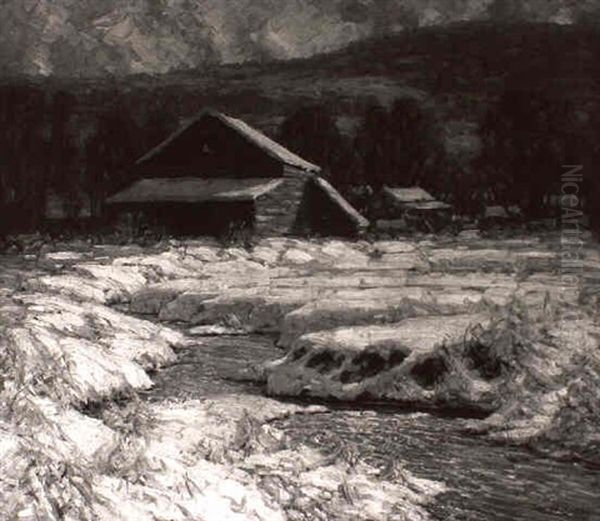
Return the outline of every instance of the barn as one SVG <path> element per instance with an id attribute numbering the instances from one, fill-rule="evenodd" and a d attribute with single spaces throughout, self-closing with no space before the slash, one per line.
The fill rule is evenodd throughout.
<path id="1" fill-rule="evenodd" d="M 320 174 L 319 167 L 301 158 L 242 121 L 219 112 L 207 109 L 138 160 L 134 167 L 134 183 L 107 199 L 106 204 L 111 216 L 141 226 L 160 229 L 168 233 L 183 235 L 222 234 L 232 229 L 241 228 L 262 236 L 319 234 L 326 235 L 356 235 L 367 227 L 368 223 Z"/>

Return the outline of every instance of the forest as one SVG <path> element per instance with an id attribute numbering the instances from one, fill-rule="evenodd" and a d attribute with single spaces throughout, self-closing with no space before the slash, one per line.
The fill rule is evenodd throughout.
<path id="1" fill-rule="evenodd" d="M 134 161 L 207 105 L 246 121 L 301 155 L 323 167 L 323 174 L 362 211 L 369 212 L 366 195 L 382 185 L 403 186 L 418 184 L 454 206 L 457 214 L 477 215 L 485 205 L 519 206 L 527 219 L 558 216 L 563 165 L 579 165 L 583 173 L 582 202 L 596 230 L 600 227 L 600 178 L 595 168 L 599 154 L 600 116 L 598 31 L 592 26 L 559 26 L 544 24 L 502 24 L 469 23 L 363 41 L 336 52 L 307 59 L 265 63 L 256 62 L 155 76 L 143 75 L 95 78 L 4 78 L 0 84 L 0 234 L 38 230 L 44 223 L 45 202 L 50 192 L 68 202 L 66 211 L 75 217 L 86 204 L 94 216 L 101 216 L 104 197 L 131 182 Z"/>
<path id="2" fill-rule="evenodd" d="M 600 205 L 600 180 L 593 168 L 599 155 L 600 114 L 580 114 L 568 100 L 551 98 L 542 91 L 508 89 L 485 109 L 478 123 L 480 144 L 478 154 L 465 160 L 449 153 L 443 139 L 443 122 L 414 98 L 397 98 L 388 106 L 369 100 L 359 108 L 356 127 L 352 133 L 341 131 L 337 120 L 345 116 L 334 106 L 312 102 L 289 111 L 271 135 L 295 152 L 322 166 L 324 175 L 343 193 L 350 194 L 358 187 L 405 186 L 420 185 L 454 206 L 459 214 L 477 215 L 486 204 L 520 207 L 526 218 L 554 217 L 559 210 L 555 196 L 560 194 L 560 177 L 564 170 L 563 165 L 583 165 L 585 206 L 596 230 Z M 128 168 L 145 151 L 159 142 L 178 126 L 177 112 L 168 108 L 179 100 L 174 90 L 172 103 L 151 103 L 148 97 L 140 97 L 136 104 L 113 90 L 98 91 L 83 111 L 77 93 L 62 89 L 53 91 L 32 84 L 0 86 L 0 194 L 3 234 L 38 229 L 43 223 L 46 196 L 51 191 L 67 200 L 73 216 L 77 215 L 84 201 L 90 200 L 93 216 L 101 216 L 104 197 L 132 181 Z"/>

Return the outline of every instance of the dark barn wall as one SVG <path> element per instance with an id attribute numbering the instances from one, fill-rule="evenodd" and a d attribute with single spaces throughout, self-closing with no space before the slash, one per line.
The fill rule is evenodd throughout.
<path id="1" fill-rule="evenodd" d="M 133 235 L 140 235 L 147 231 L 179 236 L 198 236 L 205 235 L 220 236 L 225 235 L 234 229 L 251 229 L 254 221 L 254 208 L 252 202 L 246 201 L 234 202 L 176 203 L 116 204 L 112 206 L 109 219 L 112 224 L 117 224 L 128 229 Z"/>
<path id="2" fill-rule="evenodd" d="M 313 175 L 297 172 L 292 174 L 288 171 L 282 183 L 274 189 L 253 201 L 196 203 L 131 203 L 110 205 L 110 213 L 107 220 L 109 226 L 121 228 L 135 235 L 139 235 L 150 232 L 180 236 L 197 236 L 204 235 L 223 236 L 233 231 L 245 229 L 258 236 L 269 237 L 276 236 L 335 235 L 348 237 L 357 235 L 357 224 L 329 194 L 315 183 Z"/>
<path id="3" fill-rule="evenodd" d="M 331 199 L 330 195 L 311 179 L 306 186 L 305 194 L 299 218 L 311 231 L 311 233 L 319 235 L 337 235 L 345 237 L 356 236 L 358 232 L 357 225 L 343 209 Z"/>
<path id="4" fill-rule="evenodd" d="M 255 230 L 258 235 L 271 236 L 297 234 L 308 233 L 307 224 L 301 217 L 301 208 L 304 203 L 305 189 L 310 178 L 307 174 L 288 172 L 283 183 L 270 192 L 258 198 L 255 202 Z"/>
<path id="5" fill-rule="evenodd" d="M 210 177 L 280 177 L 283 173 L 283 168 L 280 162 L 273 158 L 215 117 L 207 115 L 187 129 L 174 140 L 157 153 L 157 155 L 139 163 L 135 168 L 136 175 L 142 177 L 178 177 L 187 176 Z"/>

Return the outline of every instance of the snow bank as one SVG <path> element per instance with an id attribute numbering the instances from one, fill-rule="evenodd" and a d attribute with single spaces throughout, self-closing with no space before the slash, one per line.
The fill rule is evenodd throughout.
<path id="1" fill-rule="evenodd" d="M 495 397 L 488 382 L 474 371 L 467 371 L 464 364 L 453 363 L 455 352 L 463 353 L 468 345 L 475 341 L 475 335 L 489 326 L 489 316 L 481 314 L 425 317 L 408 319 L 392 324 L 343 328 L 307 334 L 298 339 L 284 358 L 267 367 L 269 392 L 278 395 L 313 396 L 343 400 L 372 399 L 457 407 L 469 405 L 487 409 Z"/>
<path id="2" fill-rule="evenodd" d="M 147 405 L 136 400 L 133 391 L 153 385 L 146 371 L 175 361 L 174 349 L 187 342 L 179 332 L 111 309 L 106 304 L 132 300 L 131 308 L 143 313 L 162 314 L 215 328 L 219 323 L 278 331 L 286 314 L 309 301 L 314 295 L 311 287 L 271 286 L 274 272 L 283 279 L 293 271 L 268 264 L 279 261 L 280 254 L 267 245 L 257 252 L 261 260 L 246 250 L 226 250 L 200 244 L 173 246 L 165 253 L 117 258 L 105 264 L 93 260 L 65 268 L 62 274 L 45 276 L 28 281 L 28 293 L 6 293 L 0 311 L 5 321 L 2 337 L 6 353 L 2 384 L 0 406 L 0 517 L 87 520 L 286 520 L 296 511 L 311 513 L 318 503 L 329 500 L 326 511 L 337 519 L 366 519 L 377 512 L 387 516 L 400 512 L 414 520 L 429 519 L 423 506 L 444 488 L 403 471 L 401 483 L 392 484 L 370 467 L 357 469 L 342 461 L 330 461 L 317 452 L 299 447 L 296 465 L 290 465 L 290 451 L 281 432 L 269 426 L 270 419 L 322 410 L 318 407 L 302 407 L 254 396 L 227 396 L 204 400 Z M 353 247 L 334 242 L 311 246 L 313 261 L 331 264 L 335 256 Z M 109 398 L 126 395 L 132 398 L 117 405 Z M 369 260 L 362 252 L 355 257 L 365 264 Z M 56 260 L 78 260 L 61 254 Z"/>

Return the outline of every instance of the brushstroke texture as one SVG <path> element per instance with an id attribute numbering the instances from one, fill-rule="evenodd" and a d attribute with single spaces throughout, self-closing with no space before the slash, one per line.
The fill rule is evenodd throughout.
<path id="1" fill-rule="evenodd" d="M 163 73 L 173 70 L 200 69 L 213 64 L 300 58 L 338 49 L 350 43 L 375 35 L 391 34 L 411 28 L 465 21 L 494 19 L 550 22 L 564 24 L 597 18 L 600 8 L 595 0 L 400 0 L 143 0 L 133 2 L 126 0 L 0 0 L 0 74 L 95 76 L 108 74 Z"/>

